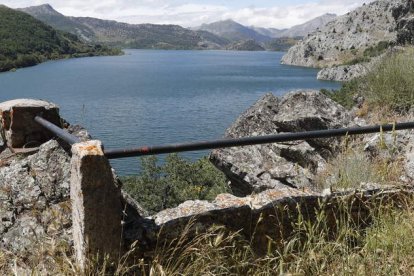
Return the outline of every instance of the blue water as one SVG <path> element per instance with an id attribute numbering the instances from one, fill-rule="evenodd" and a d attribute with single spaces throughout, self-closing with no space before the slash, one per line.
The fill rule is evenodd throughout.
<path id="1" fill-rule="evenodd" d="M 61 108 L 61 115 L 70 122 L 84 125 L 95 138 L 102 140 L 106 148 L 129 147 L 220 138 L 228 126 L 236 119 L 238 115 L 251 105 L 261 96 L 270 91 L 277 95 L 282 95 L 291 90 L 306 88 L 316 89 L 325 88 L 338 88 L 341 84 L 316 80 L 317 70 L 313 69 L 279 65 L 283 52 L 186 51 L 126 50 L 125 56 L 84 58 L 49 62 L 30 68 L 21 69 L 16 72 L 4 73 L 0 74 L 0 102 L 17 98 L 40 98 L 57 103 Z M 112 161 L 113 165 L 120 175 L 131 174 L 138 172 L 138 162 L 137 158 Z M 182 155 L 194 159 L 206 154 L 206 152 L 190 152 Z"/>

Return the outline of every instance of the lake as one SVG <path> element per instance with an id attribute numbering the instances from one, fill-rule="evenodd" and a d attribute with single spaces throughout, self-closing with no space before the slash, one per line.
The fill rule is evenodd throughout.
<path id="1" fill-rule="evenodd" d="M 60 106 L 62 116 L 72 124 L 80 124 L 86 127 L 93 137 L 103 141 L 106 148 L 132 147 L 169 143 L 214 139 L 222 137 L 226 128 L 246 109 L 268 91 L 280 96 L 291 90 L 306 88 L 312 89 L 329 88 L 340 88 L 340 83 L 316 80 L 317 69 L 313 69 L 281 65 L 280 60 L 284 52 L 188 51 L 125 50 L 125 56 L 84 58 L 47 62 L 37 66 L 0 74 L 0 101 L 21 98 L 36 98 L 54 102 Z M 138 158 L 111 161 L 119 175 L 133 174 L 138 172 Z M 190 152 L 182 155 L 195 160 L 209 152 Z"/>

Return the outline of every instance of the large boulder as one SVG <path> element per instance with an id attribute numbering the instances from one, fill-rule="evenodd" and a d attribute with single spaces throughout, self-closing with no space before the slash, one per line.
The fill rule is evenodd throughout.
<path id="1" fill-rule="evenodd" d="M 323 169 L 327 161 L 337 149 L 340 142 L 337 138 L 319 139 L 305 141 L 299 141 L 213 150 L 210 156 L 211 161 L 231 179 L 231 187 L 234 194 L 238 196 L 243 196 L 268 189 L 288 187 L 299 188 L 307 187 L 314 188 L 313 178 L 315 174 Z M 225 137 L 234 138 L 282 133 L 338 128 L 347 126 L 350 121 L 350 114 L 341 106 L 317 91 L 297 91 L 286 95 L 281 100 L 268 93 L 243 114 L 235 122 L 226 132 Z"/>

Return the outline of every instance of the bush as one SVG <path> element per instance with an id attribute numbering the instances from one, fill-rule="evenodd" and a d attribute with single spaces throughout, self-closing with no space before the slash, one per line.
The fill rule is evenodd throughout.
<path id="1" fill-rule="evenodd" d="M 141 165 L 141 174 L 137 176 L 133 176 L 125 177 L 121 179 L 124 184 L 124 189 L 133 197 L 145 208 L 152 213 L 160 211 L 166 208 L 172 208 L 187 200 L 214 200 L 217 194 L 228 192 L 225 176 L 209 162 L 208 158 L 206 157 L 194 162 L 189 161 L 175 154 L 167 155 L 164 164 L 159 165 L 156 156 L 144 157 L 140 159 Z"/>
<path id="2" fill-rule="evenodd" d="M 354 99 L 353 99 L 355 95 L 357 95 L 359 83 L 357 80 L 351 80 L 353 81 L 345 82 L 343 85 L 340 90 L 333 90 L 321 89 L 321 93 L 322 93 L 330 98 L 336 102 L 349 109 L 353 107 L 355 104 Z"/>
<path id="3" fill-rule="evenodd" d="M 382 54 L 392 45 L 390 42 L 386 41 L 381 41 L 375 46 L 374 47 L 372 46 L 368 48 L 364 51 L 364 57 L 374 57 L 378 56 Z"/>

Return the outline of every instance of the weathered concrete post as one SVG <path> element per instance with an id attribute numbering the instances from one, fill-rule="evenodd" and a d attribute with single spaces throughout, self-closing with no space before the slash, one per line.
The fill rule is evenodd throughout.
<path id="1" fill-rule="evenodd" d="M 60 126 L 59 107 L 55 104 L 40 100 L 26 99 L 18 99 L 0 103 L 0 133 L 6 145 L 14 150 L 18 150 L 24 148 L 32 148 L 38 146 L 54 137 L 54 135 L 35 122 L 33 117 L 39 115 L 56 125 Z"/>
<path id="2" fill-rule="evenodd" d="M 102 146 L 100 141 L 90 141 L 79 143 L 72 146 L 71 175 L 71 193 L 74 246 L 77 261 L 81 268 L 85 268 L 88 259 L 98 257 L 101 261 L 104 257 L 108 257 L 112 260 L 116 260 L 119 256 L 121 249 L 121 229 L 122 209 L 120 199 L 120 188 L 116 186 L 111 169 L 110 165 L 102 150 Z"/>

